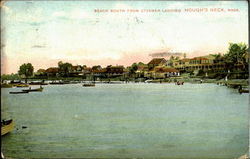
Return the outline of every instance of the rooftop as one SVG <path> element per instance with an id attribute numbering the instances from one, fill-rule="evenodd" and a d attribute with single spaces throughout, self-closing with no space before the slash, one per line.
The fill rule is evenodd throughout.
<path id="1" fill-rule="evenodd" d="M 165 62 L 167 61 L 163 58 L 155 58 L 151 60 L 148 64 L 150 65 L 151 64 L 155 65 L 160 64 L 163 62 Z"/>
<path id="2" fill-rule="evenodd" d="M 55 67 L 51 67 L 49 68 L 44 72 L 51 73 L 58 73 L 59 72 L 59 68 Z"/>

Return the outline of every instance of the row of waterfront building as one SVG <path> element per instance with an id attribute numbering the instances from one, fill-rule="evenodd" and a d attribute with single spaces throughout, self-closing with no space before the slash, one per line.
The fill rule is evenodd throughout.
<path id="1" fill-rule="evenodd" d="M 133 77 L 156 78 L 165 78 L 173 76 L 180 76 L 181 73 L 187 71 L 201 70 L 205 71 L 210 70 L 222 70 L 226 68 L 226 64 L 223 60 L 223 57 L 217 58 L 213 55 L 206 55 L 208 56 L 203 56 L 191 58 L 185 58 L 181 59 L 175 58 L 170 59 L 160 58 L 153 58 L 150 62 L 146 64 L 142 63 L 134 64 L 131 66 L 125 67 L 121 65 L 113 66 L 110 65 L 104 68 L 99 65 L 91 67 L 83 66 L 79 65 L 73 66 L 69 69 L 67 76 L 74 77 L 88 76 L 103 77 L 117 77 L 121 76 L 126 77 Z M 47 69 L 39 69 L 35 74 L 35 76 L 59 76 L 61 70 L 57 67 L 51 67 Z M 249 58 L 247 55 L 246 60 L 249 64 Z"/>

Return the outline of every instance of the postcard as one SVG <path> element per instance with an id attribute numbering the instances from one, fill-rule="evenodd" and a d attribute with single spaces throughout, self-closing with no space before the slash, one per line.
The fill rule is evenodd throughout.
<path id="1" fill-rule="evenodd" d="M 149 158 L 184 159 L 244 159 L 249 158 L 249 61 L 248 1 L 99 1 L 34 1 L 30 0 L 16 1 L 1 1 L 1 158 Z"/>

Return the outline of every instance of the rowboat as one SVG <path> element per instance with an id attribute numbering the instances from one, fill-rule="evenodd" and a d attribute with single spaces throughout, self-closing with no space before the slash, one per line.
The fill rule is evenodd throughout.
<path id="1" fill-rule="evenodd" d="M 84 86 L 82 87 L 94 87 L 96 85 L 93 83 L 87 83 L 82 85 Z"/>
<path id="2" fill-rule="evenodd" d="M 42 92 L 43 91 L 43 87 L 41 87 L 39 88 L 33 89 L 29 88 L 31 89 L 21 90 L 24 92 Z"/>
<path id="3" fill-rule="evenodd" d="M 14 129 L 14 123 L 12 119 L 8 120 L 5 120 L 1 121 L 1 136 L 2 136 L 10 132 Z"/>
<path id="4" fill-rule="evenodd" d="M 249 90 L 245 89 L 240 89 L 238 90 L 240 94 L 245 93 L 249 93 Z"/>
<path id="5" fill-rule="evenodd" d="M 249 93 L 249 90 L 247 89 L 243 89 L 241 85 L 240 84 L 238 91 L 240 94 L 245 93 Z"/>
<path id="6" fill-rule="evenodd" d="M 30 93 L 26 91 L 21 91 L 19 92 L 8 92 L 11 94 L 17 94 Z"/>

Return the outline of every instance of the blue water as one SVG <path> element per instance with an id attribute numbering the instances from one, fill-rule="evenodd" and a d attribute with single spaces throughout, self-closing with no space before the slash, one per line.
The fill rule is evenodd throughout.
<path id="1" fill-rule="evenodd" d="M 27 94 L 9 94 L 9 91 L 16 91 L 23 88 L 2 88 L 2 109 L 1 114 L 2 118 L 13 118 L 16 124 L 15 130 L 2 138 L 2 151 L 5 156 L 13 157 L 32 158 L 98 158 L 169 158 L 192 159 L 215 158 L 228 158 L 232 159 L 247 153 L 248 147 L 248 106 L 249 98 L 248 94 L 239 94 L 237 90 L 213 84 L 188 84 L 188 83 L 180 86 L 172 84 L 98 84 L 94 87 L 83 87 L 79 84 L 71 85 L 49 85 L 45 87 L 43 92 L 34 92 Z M 28 127 L 22 130 L 22 126 Z"/>

